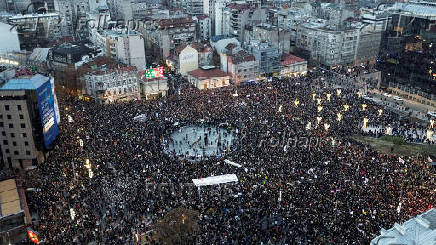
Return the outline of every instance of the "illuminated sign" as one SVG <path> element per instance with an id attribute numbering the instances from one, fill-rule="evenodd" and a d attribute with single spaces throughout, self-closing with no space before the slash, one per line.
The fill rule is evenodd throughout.
<path id="1" fill-rule="evenodd" d="M 39 244 L 38 234 L 30 228 L 28 228 L 27 231 L 28 236 L 31 241 L 36 244 Z"/>
<path id="2" fill-rule="evenodd" d="M 157 68 L 147 69 L 143 71 L 140 71 L 139 74 L 140 79 L 147 80 L 147 79 L 160 78 L 164 76 L 163 71 L 163 67 L 155 67 Z"/>
<path id="3" fill-rule="evenodd" d="M 57 124 L 55 103 L 53 91 L 51 87 L 51 82 L 47 81 L 36 89 L 37 99 L 43 131 L 43 135 L 45 146 L 49 147 L 58 135 L 58 126 Z"/>

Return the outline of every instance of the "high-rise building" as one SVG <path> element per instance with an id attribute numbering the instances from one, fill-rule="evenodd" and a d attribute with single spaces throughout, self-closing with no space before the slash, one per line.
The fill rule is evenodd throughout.
<path id="1" fill-rule="evenodd" d="M 17 32 L 19 39 L 20 45 L 20 49 L 23 50 L 31 51 L 35 48 L 40 47 L 46 47 L 48 43 L 54 40 L 59 38 L 61 34 L 59 26 L 61 19 L 60 15 L 57 13 L 46 13 L 42 14 L 36 14 L 16 15 L 9 18 L 8 21 L 9 24 L 16 27 Z"/>
<path id="2" fill-rule="evenodd" d="M 24 14 L 27 13 L 28 8 L 31 3 L 31 0 L 0 0 L 0 11 L 5 11 L 13 14 L 24 13 Z"/>
<path id="3" fill-rule="evenodd" d="M 53 143 L 58 134 L 59 112 L 56 97 L 54 93 L 54 83 L 50 78 L 38 74 L 30 77 L 20 77 L 11 79 L 3 83 L 0 87 L 0 132 L 1 136 L 0 145 L 2 157 L 4 163 L 6 167 L 19 168 L 23 168 L 43 162 L 47 155 L 48 150 L 53 147 Z"/>

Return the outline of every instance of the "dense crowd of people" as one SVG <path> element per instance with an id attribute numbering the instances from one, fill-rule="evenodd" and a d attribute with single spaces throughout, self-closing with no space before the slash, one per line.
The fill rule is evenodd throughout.
<path id="1" fill-rule="evenodd" d="M 360 98 L 355 90 L 347 88 L 338 89 L 325 85 L 325 80 L 310 75 L 304 78 L 286 79 L 275 79 L 271 82 L 210 90 L 185 89 L 179 94 L 155 101 L 138 101 L 106 105 L 98 105 L 71 98 L 60 100 L 62 118 L 59 137 L 46 162 L 28 173 L 27 186 L 42 189 L 29 195 L 30 210 L 40 213 L 40 226 L 35 228 L 47 244 L 132 244 L 137 234 L 156 234 L 156 224 L 172 209 L 182 207 L 199 212 L 199 233 L 184 242 L 194 244 L 366 244 L 379 233 L 381 228 L 387 228 L 429 208 L 436 200 L 431 188 L 431 169 L 426 167 L 426 156 L 400 157 L 380 153 L 366 145 L 354 141 L 347 136 L 361 133 L 364 118 L 377 125 L 398 125 L 397 114 L 385 109 L 381 114 L 378 106 Z M 194 162 L 168 156 L 161 147 L 168 134 L 182 125 L 230 125 L 239 132 L 233 150 L 223 157 Z M 239 182 L 198 188 L 192 185 L 192 179 L 221 174 L 236 174 Z M 223 163 L 224 158 L 240 164 L 241 168 Z M 134 117 L 143 114 L 147 119 L 143 122 L 134 121 Z M 151 235 L 148 242 L 157 243 Z M 71 116 L 74 122 L 68 122 L 67 116 Z"/>

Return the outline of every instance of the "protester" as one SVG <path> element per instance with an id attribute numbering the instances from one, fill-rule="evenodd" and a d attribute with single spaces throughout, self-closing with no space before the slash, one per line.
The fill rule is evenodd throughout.
<path id="1" fill-rule="evenodd" d="M 370 124 L 382 127 L 376 134 L 383 135 L 386 125 L 392 125 L 394 133 L 400 136 L 408 132 L 395 113 L 383 107 L 383 113 L 379 114 L 379 106 L 359 98 L 356 88 L 343 86 L 340 93 L 332 86 L 326 86 L 332 79 L 327 73 L 321 78 L 310 74 L 305 78 L 279 79 L 259 84 L 210 90 L 187 89 L 176 95 L 156 101 L 139 101 L 107 105 L 98 105 L 71 98 L 60 101 L 62 119 L 59 138 L 46 162 L 28 173 L 26 185 L 42 189 L 29 198 L 31 210 L 38 211 L 41 218 L 40 227 L 35 227 L 46 244 L 132 244 L 136 234 L 143 234 L 155 229 L 154 224 L 173 208 L 183 207 L 200 211 L 199 232 L 193 240 L 197 244 L 366 244 L 384 228 L 390 227 L 396 222 L 401 222 L 430 207 L 436 200 L 430 181 L 432 171 L 425 167 L 425 157 L 401 157 L 379 153 L 367 146 L 349 139 L 348 136 L 362 133 L 363 118 L 368 118 Z M 173 157 L 164 150 L 172 132 L 186 125 L 217 125 L 225 123 L 238 131 L 234 146 L 223 158 L 210 158 L 199 161 L 189 161 Z M 238 183 L 198 188 L 192 185 L 192 179 L 222 174 L 237 174 Z M 240 164 L 241 168 L 223 163 L 224 158 Z M 143 114 L 147 117 L 145 122 L 134 121 L 134 117 Z M 428 143 L 421 133 L 412 140 Z M 88 159 L 93 176 L 89 177 Z M 74 121 L 70 123 L 66 119 L 69 114 Z M 331 94 L 329 102 L 326 94 Z M 83 147 L 78 143 L 83 139 Z M 367 105 L 364 111 L 361 104 Z M 347 112 L 344 105 L 349 105 Z"/>

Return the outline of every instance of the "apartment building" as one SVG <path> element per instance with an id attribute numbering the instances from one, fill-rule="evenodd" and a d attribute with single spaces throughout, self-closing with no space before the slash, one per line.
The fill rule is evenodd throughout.
<path id="1" fill-rule="evenodd" d="M 45 160 L 48 150 L 52 148 L 54 141 L 58 136 L 59 110 L 57 107 L 57 101 L 54 92 L 54 83 L 47 77 L 38 74 L 33 76 L 21 77 L 11 79 L 4 83 L 0 88 L 0 132 L 1 136 L 0 145 L 2 158 L 6 167 L 15 168 L 24 168 L 41 163 Z"/>

